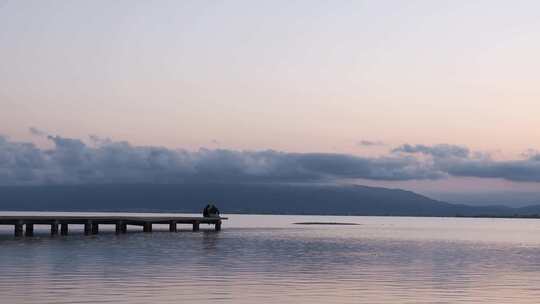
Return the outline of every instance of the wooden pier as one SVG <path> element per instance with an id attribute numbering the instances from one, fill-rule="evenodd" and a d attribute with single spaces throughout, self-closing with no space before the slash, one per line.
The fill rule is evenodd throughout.
<path id="1" fill-rule="evenodd" d="M 23 236 L 33 236 L 34 232 L 34 225 L 50 225 L 50 235 L 67 235 L 69 230 L 69 225 L 84 225 L 84 235 L 99 234 L 99 225 L 115 225 L 115 233 L 127 233 L 128 225 L 143 227 L 143 232 L 152 232 L 152 224 L 169 224 L 169 232 L 177 232 L 177 224 L 187 224 L 191 225 L 193 231 L 198 231 L 201 224 L 208 224 L 213 225 L 216 232 L 221 230 L 222 220 L 227 220 L 227 218 L 221 217 L 197 217 L 175 216 L 151 216 L 135 215 L 131 216 L 119 215 L 102 216 L 84 215 L 60 215 L 56 216 L 52 215 L 2 215 L 0 218 L 0 225 L 13 225 L 14 229 L 14 235 L 18 237 Z"/>

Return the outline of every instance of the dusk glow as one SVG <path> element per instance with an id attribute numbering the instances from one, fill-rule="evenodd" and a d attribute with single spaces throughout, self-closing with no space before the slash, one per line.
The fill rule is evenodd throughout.
<path id="1" fill-rule="evenodd" d="M 414 303 L 535 304 L 540 295 L 540 1 L 524 0 L 114 0 L 0 0 L 0 274 L 0 302 L 8 304 L 137 303 L 251 304 Z"/>
<path id="2" fill-rule="evenodd" d="M 86 138 L 91 135 L 142 146 L 154 146 L 195 151 L 200 148 L 259 151 L 269 149 L 291 153 L 333 153 L 367 157 L 379 157 L 404 144 L 432 146 L 442 144 L 462 146 L 501 161 L 528 159 L 523 154 L 535 154 L 540 136 L 538 70 L 540 66 L 540 22 L 537 15 L 540 5 L 534 1 L 521 1 L 511 6 L 503 1 L 455 1 L 443 3 L 430 1 L 361 1 L 332 3 L 325 1 L 287 1 L 262 3 L 249 1 L 160 1 L 160 5 L 142 1 L 39 2 L 27 1 L 2 1 L 0 5 L 0 47 L 3 64 L 0 72 L 1 134 L 16 142 L 33 142 L 39 146 L 51 148 L 51 143 L 28 132 L 28 127 L 36 127 L 46 133 L 71 138 Z M 409 183 L 408 188 L 430 190 L 425 182 Z M 525 189 L 536 190 L 538 179 Z M 539 177 L 538 166 L 536 162 L 531 170 Z M 524 185 L 510 185 L 510 189 L 521 190 Z M 435 183 L 433 189 L 449 184 Z"/>
<path id="3" fill-rule="evenodd" d="M 151 2 L 114 1 L 63 2 L 3 1 L 0 7 L 0 45 L 3 66 L 0 72 L 0 84 L 2 133 L 19 140 L 30 140 L 27 127 L 36 126 L 54 134 L 80 138 L 92 134 L 139 144 L 189 148 L 207 147 L 215 140 L 223 147 L 235 149 L 274 149 L 298 152 L 333 152 L 363 154 L 364 150 L 355 144 L 364 138 L 396 145 L 408 143 L 429 145 L 443 143 L 465 145 L 474 149 L 501 153 L 506 157 L 512 157 L 531 148 L 538 149 L 536 141 L 540 136 L 538 75 L 540 43 L 540 23 L 536 13 L 540 8 L 536 1 L 521 1 L 511 6 L 503 1 L 456 1 L 441 3 L 430 1 L 363 1 L 345 2 L 309 1 L 256 3 L 251 1 L 161 1 L 159 6 Z"/>

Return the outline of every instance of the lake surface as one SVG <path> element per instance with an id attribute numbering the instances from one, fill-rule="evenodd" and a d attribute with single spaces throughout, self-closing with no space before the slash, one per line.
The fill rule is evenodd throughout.
<path id="1" fill-rule="evenodd" d="M 231 219 L 225 223 L 221 232 L 207 231 L 191 232 L 189 226 L 178 226 L 185 231 L 169 234 L 167 226 L 156 225 L 152 234 L 139 232 L 137 227 L 129 227 L 130 233 L 116 236 L 111 227 L 103 226 L 98 236 L 83 236 L 79 227 L 71 229 L 68 237 L 50 237 L 45 227 L 36 226 L 37 237 L 15 239 L 11 227 L 0 228 L 0 303 L 290 303 L 538 303 L 540 298 L 540 220 L 522 219 L 481 219 L 447 218 L 296 216 L 248 215 L 226 215 Z M 308 226 L 292 225 L 296 222 L 355 222 L 359 226 Z"/>

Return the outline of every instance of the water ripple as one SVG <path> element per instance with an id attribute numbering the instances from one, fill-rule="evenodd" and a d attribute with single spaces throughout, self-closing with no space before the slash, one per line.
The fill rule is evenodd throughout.
<path id="1" fill-rule="evenodd" d="M 530 223 L 520 226 L 520 221 L 486 221 L 480 220 L 446 221 L 416 218 L 352 218 L 363 223 L 357 227 L 299 227 L 283 223 L 286 219 L 291 223 L 307 219 L 294 217 L 258 216 L 255 225 L 250 217 L 240 216 L 232 226 L 219 233 L 208 231 L 194 233 L 185 231 L 178 233 L 158 232 L 150 234 L 138 233 L 117 236 L 110 232 L 90 237 L 75 233 L 67 237 L 50 238 L 43 230 L 39 237 L 16 239 L 6 233 L 0 236 L 0 294 L 3 303 L 176 303 L 181 302 L 204 303 L 400 303 L 537 303 L 540 293 L 540 240 L 536 234 L 540 226 Z M 463 237 L 464 226 L 469 233 Z M 309 217 L 319 221 L 329 220 Z M 340 220 L 352 221 L 349 217 Z M 261 219 L 266 222 L 260 227 Z"/>

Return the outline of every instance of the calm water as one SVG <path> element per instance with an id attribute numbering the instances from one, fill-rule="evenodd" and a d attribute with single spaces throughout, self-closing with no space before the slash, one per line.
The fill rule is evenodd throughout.
<path id="1" fill-rule="evenodd" d="M 69 237 L 49 237 L 44 226 L 36 238 L 14 239 L 11 227 L 0 230 L 0 303 L 281 303 L 538 303 L 540 298 L 540 220 L 367 217 L 326 217 L 230 215 L 221 232 L 205 231 L 194 233 L 187 230 L 178 233 L 156 232 L 150 234 L 135 232 L 117 236 L 107 231 L 96 236 L 84 236 L 75 230 Z M 301 221 L 338 221 L 357 222 L 360 226 L 300 226 L 290 224 Z"/>

